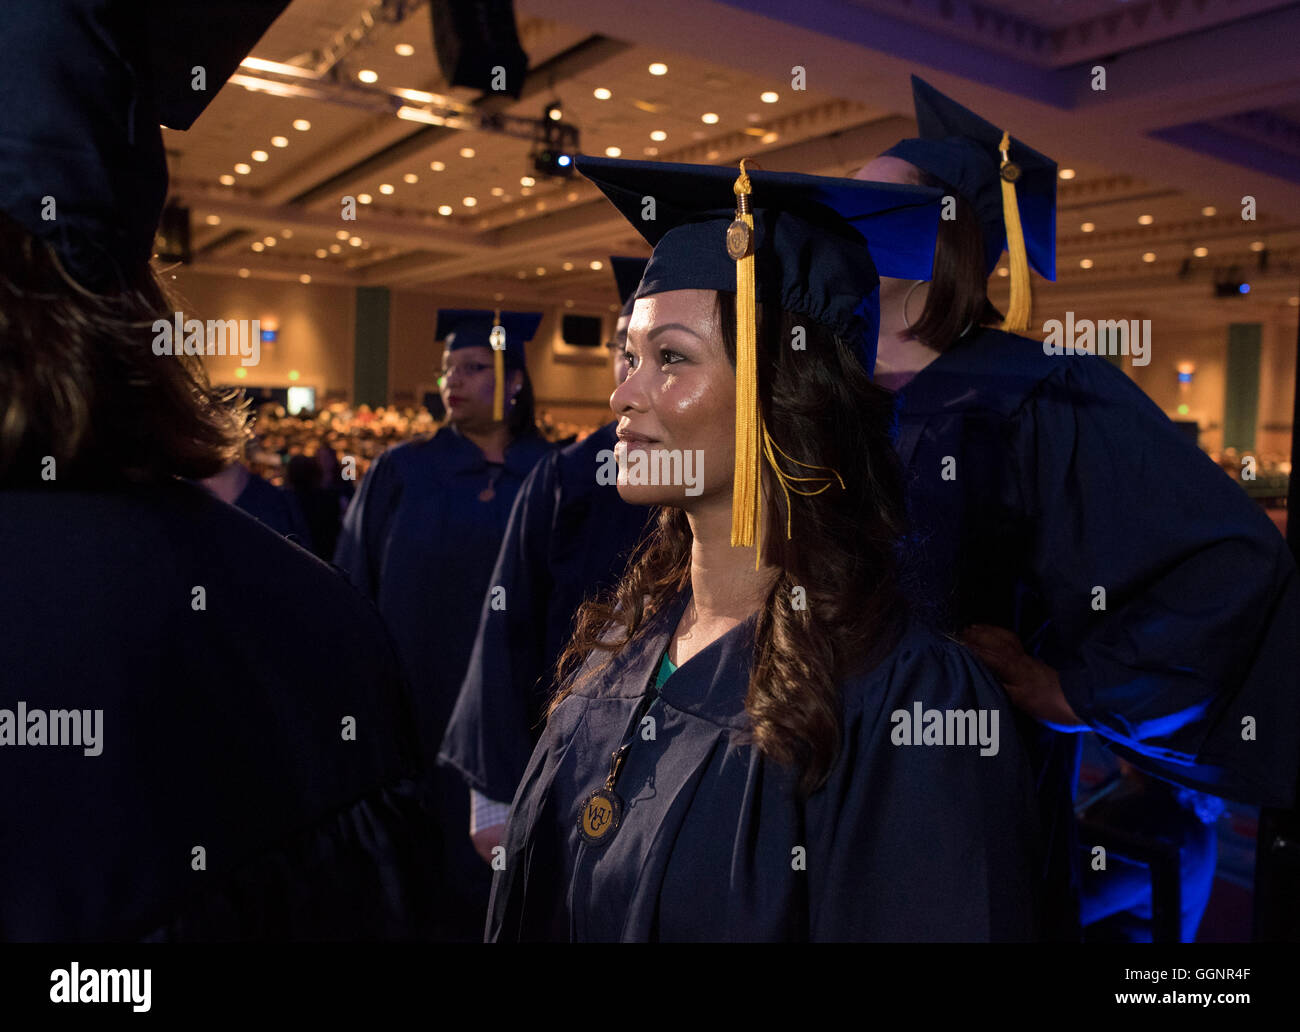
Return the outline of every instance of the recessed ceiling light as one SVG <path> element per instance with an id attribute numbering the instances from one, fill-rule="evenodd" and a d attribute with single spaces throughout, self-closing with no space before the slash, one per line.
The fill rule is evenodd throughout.
<path id="1" fill-rule="evenodd" d="M 1092 222 L 1085 222 L 1080 225 L 1081 232 L 1090 233 L 1095 230 L 1095 224 Z"/>
<path id="2" fill-rule="evenodd" d="M 439 172 L 444 171 L 446 166 L 442 161 L 433 161 L 429 164 L 432 171 Z"/>
<path id="3" fill-rule="evenodd" d="M 214 226 L 219 225 L 221 221 L 220 216 L 213 214 L 209 214 L 206 218 L 207 225 Z"/>
<path id="4" fill-rule="evenodd" d="M 505 299 L 505 294 L 498 292 L 494 294 L 494 300 L 501 301 Z"/>
<path id="5" fill-rule="evenodd" d="M 251 167 L 246 163 L 242 163 L 235 164 L 234 168 L 235 172 L 241 175 L 246 175 L 251 173 Z"/>
<path id="6" fill-rule="evenodd" d="M 403 176 L 403 181 L 408 184 L 414 184 L 418 182 L 418 175 L 412 173 L 408 173 Z"/>
<path id="7" fill-rule="evenodd" d="M 564 271 L 572 271 L 574 267 L 573 263 L 570 261 L 565 261 L 562 266 Z"/>
<path id="8" fill-rule="evenodd" d="M 1147 263 L 1153 263 L 1156 259 L 1156 252 L 1144 252 L 1142 256 L 1142 260 Z"/>
<path id="9" fill-rule="evenodd" d="M 526 197 L 531 196 L 532 188 L 524 187 L 520 189 L 521 196 Z"/>
<path id="10" fill-rule="evenodd" d="M 716 124 L 719 120 L 719 115 L 712 112 L 702 114 L 701 121 L 706 124 Z"/>
<path id="11" fill-rule="evenodd" d="M 254 241 L 250 246 L 253 251 L 257 252 L 261 252 L 265 250 L 265 245 L 260 241 Z"/>
<path id="12" fill-rule="evenodd" d="M 1076 171 L 1071 168 L 1061 168 L 1058 173 L 1060 180 L 1072 180 L 1076 175 Z"/>
<path id="13" fill-rule="evenodd" d="M 761 121 L 761 116 L 757 113 L 751 112 L 746 115 L 746 121 L 752 124 Z"/>
<path id="14" fill-rule="evenodd" d="M 999 267 L 997 270 L 997 275 L 1002 278 L 1006 278 L 1009 274 L 1009 270 L 1005 267 Z"/>
<path id="15" fill-rule="evenodd" d="M 764 144 L 770 144 L 776 142 L 780 135 L 775 131 L 768 131 L 761 136 L 760 142 Z"/>
<path id="16" fill-rule="evenodd" d="M 610 146 L 605 149 L 606 157 L 617 158 L 621 156 L 621 148 L 614 146 Z"/>
<path id="17" fill-rule="evenodd" d="M 299 278 L 299 282 L 305 285 L 310 284 L 312 277 L 308 274 L 302 274 Z M 291 371 L 291 379 L 296 379 Z"/>
<path id="18" fill-rule="evenodd" d="M 400 43 L 395 46 L 395 51 L 399 56 L 408 57 L 413 55 L 415 48 L 410 43 Z"/>
<path id="19" fill-rule="evenodd" d="M 271 140 L 272 145 L 278 148 L 284 148 L 288 146 L 289 142 L 287 138 L 283 136 L 274 136 Z"/>
<path id="20" fill-rule="evenodd" d="M 293 236 L 293 232 L 290 228 L 282 229 L 280 235 L 282 239 L 291 239 Z"/>
<path id="21" fill-rule="evenodd" d="M 1265 246 L 1264 241 L 1252 241 L 1248 248 L 1253 252 L 1259 252 L 1264 250 Z"/>
<path id="22" fill-rule="evenodd" d="M 764 91 L 760 96 L 760 100 L 764 103 L 772 104 L 778 102 L 779 96 L 775 91 Z"/>
<path id="23" fill-rule="evenodd" d="M 478 204 L 476 197 L 472 196 L 467 196 L 462 199 L 462 204 L 466 207 L 474 207 Z"/>
<path id="24" fill-rule="evenodd" d="M 328 251 L 324 248 L 319 248 L 314 252 L 316 257 L 319 259 L 323 259 L 327 257 Z"/>
<path id="25" fill-rule="evenodd" d="M 1153 223 L 1154 217 L 1149 214 L 1143 214 L 1138 217 L 1138 221 L 1140 225 L 1149 225 Z"/>
<path id="26" fill-rule="evenodd" d="M 598 87 L 593 91 L 593 95 L 596 99 L 603 100 L 607 100 L 611 98 L 612 94 L 609 89 L 602 87 Z"/>
<path id="27" fill-rule="evenodd" d="M 336 233 L 336 238 L 340 240 L 346 240 L 351 234 L 346 230 L 337 230 Z"/>
<path id="28" fill-rule="evenodd" d="M 600 271 L 603 267 L 603 263 L 599 260 L 594 260 L 590 262 L 589 267 L 592 271 Z"/>
<path id="29" fill-rule="evenodd" d="M 706 155 L 707 160 L 713 161 L 718 159 L 721 153 L 715 149 L 713 150 L 709 150 Z"/>
<path id="30" fill-rule="evenodd" d="M 490 194 L 495 197 L 500 197 L 504 195 L 504 189 L 498 186 L 490 189 Z"/>
<path id="31" fill-rule="evenodd" d="M 368 205 L 372 203 L 373 199 L 372 195 L 366 193 L 362 193 L 358 195 L 357 199 L 359 203 Z"/>
<path id="32" fill-rule="evenodd" d="M 650 138 L 657 142 L 661 142 L 667 139 L 667 135 L 666 131 L 660 130 L 655 130 L 650 133 Z"/>
<path id="33" fill-rule="evenodd" d="M 248 278 L 251 274 L 249 268 L 241 268 L 237 271 L 240 278 Z"/>
<path id="34" fill-rule="evenodd" d="M 528 273 L 524 270 L 519 270 L 516 275 L 518 279 L 526 279 Z"/>
<path id="35" fill-rule="evenodd" d="M 1088 258 L 1085 258 L 1080 261 L 1080 267 L 1084 269 L 1091 269 L 1094 264 L 1092 259 Z"/>
<path id="36" fill-rule="evenodd" d="M 570 308 L 574 307 L 574 301 L 570 299 L 566 299 L 564 303 L 566 308 Z"/>
<path id="37" fill-rule="evenodd" d="M 253 159 L 258 162 L 266 162 L 269 158 L 269 153 L 263 150 L 254 150 L 251 155 Z"/>
<path id="38" fill-rule="evenodd" d="M 294 129 L 298 131 L 307 131 L 311 129 L 311 124 L 309 120 L 305 119 L 295 119 L 292 124 Z"/>
<path id="39" fill-rule="evenodd" d="M 579 195 L 576 189 L 575 191 L 571 191 L 566 194 L 566 200 L 570 202 L 574 202 L 578 200 Z"/>
<path id="40" fill-rule="evenodd" d="M 392 184 L 384 183 L 379 186 L 380 193 L 387 195 L 393 194 L 395 189 Z"/>
<path id="41" fill-rule="evenodd" d="M 546 267 L 537 267 L 535 271 L 538 276 L 544 276 L 546 273 Z"/>
<path id="42" fill-rule="evenodd" d="M 653 157 L 657 156 L 659 152 L 659 148 L 652 146 L 648 146 L 643 149 L 643 151 L 646 156 Z"/>
<path id="43" fill-rule="evenodd" d="M 468 147 L 464 147 L 460 149 L 459 153 L 462 158 L 471 159 L 475 156 L 475 152 L 473 148 Z"/>
<path id="44" fill-rule="evenodd" d="M 235 176 L 228 174 L 224 174 L 219 177 L 219 181 L 221 185 L 230 186 L 235 183 Z"/>
<path id="45" fill-rule="evenodd" d="M 359 247 L 362 243 L 362 239 L 358 236 L 351 236 L 348 241 L 349 245 L 353 247 Z"/>
<path id="46" fill-rule="evenodd" d="M 453 212 L 452 206 L 444 204 L 437 209 L 439 215 L 446 216 L 450 216 Z"/>
<path id="47" fill-rule="evenodd" d="M 523 176 L 520 180 L 520 185 L 523 187 L 533 187 L 535 184 L 535 179 L 530 176 Z"/>
<path id="48" fill-rule="evenodd" d="M 1203 216 L 1211 217 L 1217 214 L 1217 210 L 1213 205 L 1209 205 L 1202 208 L 1201 212 Z"/>
<path id="49" fill-rule="evenodd" d="M 1208 256 L 1208 248 L 1204 246 L 1198 246 L 1193 250 L 1193 255 L 1198 258 L 1202 258 Z"/>
<path id="50" fill-rule="evenodd" d="M 263 242 L 268 246 L 275 246 L 278 240 L 273 235 L 269 235 L 265 237 Z"/>
<path id="51" fill-rule="evenodd" d="M 337 244 L 332 244 L 329 248 L 330 253 L 336 254 L 341 253 L 342 248 L 341 245 L 336 243 Z"/>
<path id="52" fill-rule="evenodd" d="M 666 65 L 660 62 L 656 62 L 649 65 L 648 70 L 651 75 L 662 76 L 666 74 L 668 69 Z"/>
<path id="53" fill-rule="evenodd" d="M 364 83 L 371 84 L 375 83 L 378 79 L 378 75 L 374 70 L 364 69 L 357 73 L 358 80 Z"/>

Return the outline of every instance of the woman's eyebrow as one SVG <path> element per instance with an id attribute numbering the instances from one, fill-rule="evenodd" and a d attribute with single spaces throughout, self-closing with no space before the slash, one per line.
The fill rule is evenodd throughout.
<path id="1" fill-rule="evenodd" d="M 657 325 L 650 330 L 646 335 L 647 341 L 652 341 L 660 334 L 672 330 L 680 330 L 690 334 L 698 339 L 704 339 L 698 332 L 683 324 L 677 323 L 667 323 Z"/>

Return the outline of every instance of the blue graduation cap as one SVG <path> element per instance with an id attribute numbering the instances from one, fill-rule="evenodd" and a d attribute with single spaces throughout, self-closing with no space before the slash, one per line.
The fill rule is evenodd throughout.
<path id="1" fill-rule="evenodd" d="M 736 404 L 737 445 L 733 500 L 732 545 L 752 546 L 759 535 L 760 453 L 768 460 L 783 490 L 807 493 L 793 482 L 818 478 L 792 476 L 779 469 L 758 403 L 756 303 L 803 315 L 843 337 L 854 346 L 867 373 L 873 372 L 879 316 L 878 273 L 900 278 L 928 278 L 931 274 L 942 192 L 935 189 L 777 172 L 734 170 L 712 166 L 630 161 L 579 156 L 577 169 L 594 182 L 654 249 L 637 292 L 638 298 L 683 288 L 735 292 L 737 309 Z"/>
<path id="2" fill-rule="evenodd" d="M 1027 325 L 1030 303 L 1029 266 L 1051 281 L 1055 279 L 1055 249 L 1057 164 L 916 77 L 912 76 L 913 97 L 920 137 L 901 141 L 884 153 L 910 163 L 950 185 L 971 204 L 979 220 L 984 238 L 987 273 L 991 273 L 1005 248 L 1011 253 L 1011 301 L 1004 326 L 1020 331 Z"/>
<path id="3" fill-rule="evenodd" d="M 535 335 L 542 319 L 542 313 L 503 312 L 475 309 L 441 309 L 438 314 L 435 332 L 437 339 L 445 342 L 447 349 L 452 351 L 467 347 L 486 347 L 492 349 L 496 384 L 494 395 L 494 420 L 503 419 L 505 370 L 510 369 L 526 370 L 525 346 Z"/>
<path id="4" fill-rule="evenodd" d="M 0 208 L 29 232 L 53 246 L 65 267 L 80 283 L 93 289 L 109 289 L 120 280 L 120 269 L 148 261 L 169 181 L 159 124 L 188 129 L 289 0 L 136 0 L 42 0 L 4 5 L 6 56 L 0 68 Z M 195 65 L 204 69 L 205 89 L 195 89 Z M 51 219 L 46 198 L 54 199 Z"/>
<path id="5" fill-rule="evenodd" d="M 611 256 L 610 261 L 614 273 L 621 306 L 620 317 L 630 315 L 641 279 L 649 259 L 615 256 Z"/>

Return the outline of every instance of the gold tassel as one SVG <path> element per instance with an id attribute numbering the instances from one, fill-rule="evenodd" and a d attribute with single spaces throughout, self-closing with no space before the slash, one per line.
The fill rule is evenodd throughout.
<path id="1" fill-rule="evenodd" d="M 493 420 L 499 422 L 504 419 L 504 381 L 505 377 L 504 356 L 506 341 L 505 331 L 500 322 L 500 314 L 498 309 L 494 314 L 494 322 L 490 337 L 490 342 L 493 353 L 495 383 L 494 387 Z"/>
<path id="2" fill-rule="evenodd" d="M 1020 168 L 1009 160 L 1010 133 L 1004 132 L 1000 144 L 1002 156 L 1000 171 L 1003 211 L 1010 261 L 1010 300 L 1002 328 L 1010 332 L 1021 332 L 1027 328 L 1032 305 L 1030 273 L 1014 183 L 1020 174 Z"/>
<path id="3" fill-rule="evenodd" d="M 736 218 L 728 228 L 726 242 L 729 255 L 737 262 L 736 301 L 736 331 L 737 335 L 736 380 L 735 459 L 733 481 L 733 518 L 731 545 L 748 547 L 756 544 L 760 535 L 761 495 L 759 448 L 761 420 L 758 401 L 756 319 L 756 291 L 751 186 L 743 159 L 740 164 L 740 174 L 733 186 L 737 201 Z M 756 548 L 755 561 L 757 570 L 760 564 L 761 548 Z"/>
<path id="4" fill-rule="evenodd" d="M 775 443 L 764 427 L 763 432 L 765 455 L 777 478 L 778 483 L 784 494 L 787 512 L 787 540 L 792 537 L 792 513 L 789 492 L 793 492 L 808 497 L 818 495 L 830 487 L 830 476 L 794 477 L 783 472 L 777 463 L 773 450 L 780 454 L 786 460 L 808 469 L 828 469 L 843 490 L 845 486 L 841 477 L 834 468 L 804 463 L 789 456 Z M 793 486 L 791 482 L 816 481 L 827 481 L 821 487 L 814 491 L 801 490 Z"/>

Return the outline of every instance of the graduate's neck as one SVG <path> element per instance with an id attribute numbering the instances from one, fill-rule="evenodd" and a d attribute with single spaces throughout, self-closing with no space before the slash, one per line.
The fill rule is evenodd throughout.
<path id="1" fill-rule="evenodd" d="M 692 604 L 683 616 L 673 643 L 679 657 L 670 657 L 678 665 L 738 624 L 742 623 L 763 604 L 779 571 L 770 565 L 755 571 L 753 548 L 731 547 L 731 501 L 729 495 L 691 511 L 688 516 L 693 538 L 691 561 Z"/>
<path id="2" fill-rule="evenodd" d="M 236 462 L 219 473 L 201 481 L 204 487 L 221 500 L 229 504 L 233 504 L 245 488 L 251 476 L 250 472 L 241 463 Z"/>
<path id="3" fill-rule="evenodd" d="M 479 447 L 488 462 L 500 463 L 504 461 L 504 453 L 511 441 L 509 429 L 504 421 L 480 426 L 468 426 L 458 423 L 457 428 L 464 437 Z"/>
<path id="4" fill-rule="evenodd" d="M 891 390 L 898 390 L 908 382 L 921 370 L 937 358 L 940 352 L 913 336 L 909 328 L 909 314 L 913 323 L 920 319 L 928 295 L 929 283 L 882 278 L 880 289 L 881 319 L 877 347 L 877 358 L 873 378 L 877 384 Z"/>

